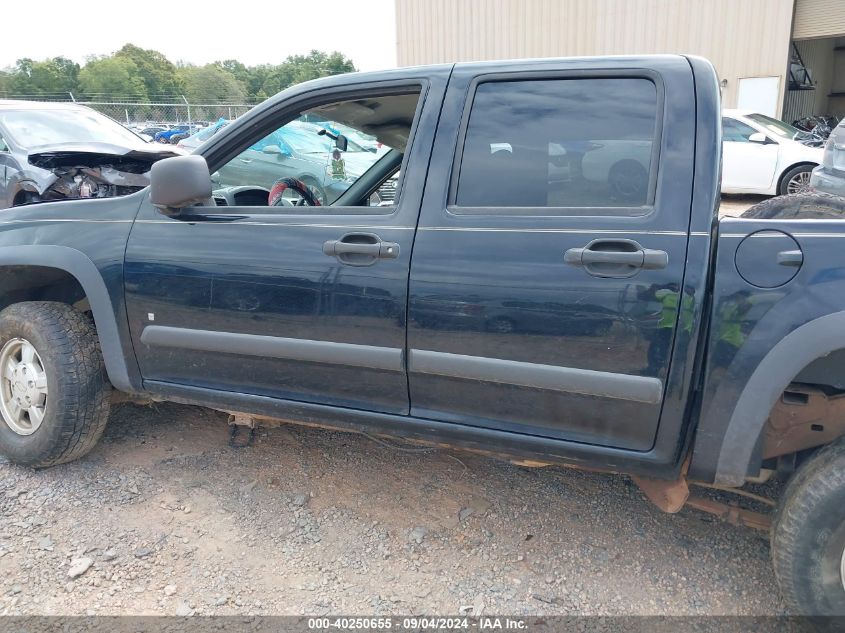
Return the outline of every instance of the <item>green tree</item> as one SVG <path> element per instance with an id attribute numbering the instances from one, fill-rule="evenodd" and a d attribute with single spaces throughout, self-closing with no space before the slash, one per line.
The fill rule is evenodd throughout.
<path id="1" fill-rule="evenodd" d="M 208 64 L 204 66 L 196 66 L 190 65 L 179 68 L 179 74 L 184 86 L 184 95 L 193 103 L 216 103 L 220 102 L 241 103 L 246 99 L 244 87 L 231 73 L 214 64 Z"/>
<path id="2" fill-rule="evenodd" d="M 250 76 L 250 69 L 239 61 L 231 59 L 215 62 L 218 67 L 234 76 L 246 89 Z"/>
<path id="3" fill-rule="evenodd" d="M 338 52 L 327 53 L 313 49 L 308 55 L 296 55 L 287 57 L 283 63 L 275 66 L 259 66 L 250 68 L 250 79 L 248 83 L 249 96 L 258 98 L 260 94 L 271 95 L 295 84 L 322 77 L 356 71 L 353 62 Z"/>
<path id="4" fill-rule="evenodd" d="M 11 94 L 11 89 L 13 78 L 13 73 L 1 70 L 0 71 L 0 95 L 6 97 Z"/>
<path id="5" fill-rule="evenodd" d="M 114 57 L 130 60 L 135 66 L 144 83 L 146 94 L 153 99 L 159 99 L 163 97 L 171 97 L 182 94 L 183 86 L 174 64 L 167 59 L 162 53 L 149 49 L 143 49 L 132 44 L 126 44 L 114 54 Z"/>
<path id="6" fill-rule="evenodd" d="M 65 96 L 69 93 L 77 90 L 80 71 L 79 65 L 62 56 L 37 62 L 28 58 L 19 59 L 10 77 L 7 81 L 8 89 L 12 94 L 38 97 Z"/>
<path id="7" fill-rule="evenodd" d="M 122 57 L 108 56 L 110 57 L 90 58 L 79 74 L 79 83 L 81 91 L 85 96 L 100 99 L 123 99 L 127 98 L 140 101 L 144 100 L 148 97 L 145 84 L 135 63 L 129 59 Z"/>
<path id="8" fill-rule="evenodd" d="M 308 55 L 301 55 L 289 56 L 283 65 L 289 67 L 292 74 L 293 83 L 298 83 L 316 78 L 349 72 L 354 72 L 356 69 L 352 61 L 345 57 L 339 52 L 327 53 L 313 49 Z"/>
<path id="9" fill-rule="evenodd" d="M 33 97 L 59 97 L 71 92 L 83 96 L 115 100 L 128 98 L 160 100 L 177 98 L 183 94 L 195 103 L 238 102 L 261 100 L 299 82 L 355 70 L 354 64 L 340 52 L 325 52 L 314 50 L 307 54 L 290 56 L 280 63 L 248 66 L 233 58 L 202 66 L 175 65 L 159 52 L 127 44 L 111 55 L 90 58 L 83 68 L 69 59 L 61 57 L 38 61 L 28 58 L 19 59 L 14 68 L 0 74 L 0 91 L 9 95 L 25 95 Z"/>

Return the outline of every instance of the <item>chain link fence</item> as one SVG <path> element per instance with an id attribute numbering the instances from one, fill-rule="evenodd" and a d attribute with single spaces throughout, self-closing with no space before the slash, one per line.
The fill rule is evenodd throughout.
<path id="1" fill-rule="evenodd" d="M 188 124 L 213 122 L 221 118 L 232 120 L 247 112 L 253 105 L 248 104 L 204 104 L 155 102 L 147 103 L 92 101 L 77 101 L 76 103 L 87 106 L 127 125 L 154 124 Z"/>
<path id="2" fill-rule="evenodd" d="M 184 97 L 158 101 L 142 102 L 131 100 L 85 100 L 77 99 L 68 92 L 66 96 L 58 95 L 47 97 L 20 95 L 3 96 L 3 98 L 31 100 L 36 101 L 71 102 L 90 107 L 126 125 L 135 126 L 141 125 L 210 123 L 222 118 L 230 120 L 237 118 L 252 108 L 254 104 L 242 103 L 192 103 Z"/>

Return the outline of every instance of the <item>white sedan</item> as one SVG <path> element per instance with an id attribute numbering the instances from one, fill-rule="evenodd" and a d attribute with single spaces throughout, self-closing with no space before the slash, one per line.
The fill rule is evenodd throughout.
<path id="1" fill-rule="evenodd" d="M 807 133 L 783 122 L 759 113 L 736 110 L 723 110 L 722 123 L 723 132 L 722 193 L 746 193 L 778 195 L 808 191 L 811 171 L 822 162 L 823 148 L 811 147 L 800 141 L 810 137 Z"/>

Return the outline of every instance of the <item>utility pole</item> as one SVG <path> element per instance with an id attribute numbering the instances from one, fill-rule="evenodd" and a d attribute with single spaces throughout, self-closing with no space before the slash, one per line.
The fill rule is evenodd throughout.
<path id="1" fill-rule="evenodd" d="M 184 95 L 182 95 L 183 101 L 185 102 L 187 111 L 187 122 L 189 126 L 191 123 L 191 118 L 190 105 L 188 101 Z"/>

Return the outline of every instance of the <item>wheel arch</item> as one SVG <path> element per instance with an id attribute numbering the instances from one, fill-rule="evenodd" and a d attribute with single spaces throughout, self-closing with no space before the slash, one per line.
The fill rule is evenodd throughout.
<path id="1" fill-rule="evenodd" d="M 776 195 L 783 195 L 779 193 L 785 177 L 787 173 L 788 173 L 793 169 L 800 166 L 810 166 L 814 168 L 820 164 L 806 159 L 801 161 L 797 161 L 787 166 L 779 173 L 775 187 Z"/>
<path id="2" fill-rule="evenodd" d="M 124 391 L 135 392 L 139 389 L 132 384 L 117 324 L 116 313 L 104 280 L 96 266 L 84 253 L 70 247 L 49 245 L 0 246 L 0 269 L 15 267 L 35 267 L 51 269 L 63 272 L 72 277 L 84 293 L 94 318 L 96 329 L 110 382 L 116 388 Z M 17 302 L 13 297 L 11 302 L 5 297 L 0 297 L 0 302 L 7 303 Z M 68 288 L 69 296 L 73 296 L 73 290 Z"/>
<path id="3" fill-rule="evenodd" d="M 845 349 L 845 310 L 814 319 L 793 330 L 774 346 L 757 366 L 742 391 L 732 412 L 721 445 L 716 467 L 715 483 L 736 486 L 744 482 L 770 413 L 777 400 L 799 374 L 814 362 L 834 352 Z"/>
<path id="4" fill-rule="evenodd" d="M 33 194 L 39 197 L 40 193 L 36 183 L 31 180 L 19 180 L 14 187 L 14 192 L 11 196 L 12 206 L 16 206 L 25 203 L 26 194 Z"/>

